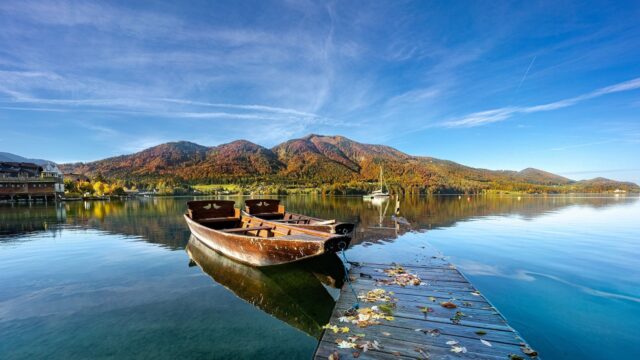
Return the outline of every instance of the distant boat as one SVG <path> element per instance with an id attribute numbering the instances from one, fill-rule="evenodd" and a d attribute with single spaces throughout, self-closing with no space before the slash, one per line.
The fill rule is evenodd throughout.
<path id="1" fill-rule="evenodd" d="M 243 212 L 243 216 L 254 217 L 278 223 L 284 223 L 289 225 L 307 229 L 325 232 L 333 234 L 339 234 L 346 235 L 350 237 L 354 231 L 355 225 L 350 223 L 339 222 L 333 219 L 329 220 L 317 218 L 305 215 L 293 213 L 285 211 L 285 207 L 276 199 L 251 199 L 245 201 L 245 208 Z"/>
<path id="2" fill-rule="evenodd" d="M 195 236 L 210 248 L 238 261 L 254 266 L 266 266 L 277 265 L 294 262 L 328 253 L 333 253 L 347 248 L 351 240 L 349 236 L 340 235 L 296 227 L 286 224 L 273 222 L 249 216 L 240 216 L 240 211 L 234 207 L 234 201 L 216 200 L 205 200 L 187 202 L 188 210 L 184 217 L 191 232 Z"/>
<path id="3" fill-rule="evenodd" d="M 385 190 L 386 183 L 385 183 L 383 174 L 383 170 L 382 165 L 380 168 L 379 189 L 375 190 L 371 193 L 364 196 L 364 198 L 370 200 L 378 198 L 387 198 L 390 196 L 387 190 Z"/>

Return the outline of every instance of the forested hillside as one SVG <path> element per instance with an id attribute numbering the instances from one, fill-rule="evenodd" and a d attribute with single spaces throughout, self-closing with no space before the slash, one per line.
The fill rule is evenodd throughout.
<path id="1" fill-rule="evenodd" d="M 337 192 L 367 191 L 376 186 L 380 167 L 384 169 L 386 182 L 393 192 L 404 193 L 474 193 L 491 190 L 553 193 L 560 192 L 600 192 L 617 190 L 634 191 L 640 190 L 636 184 L 599 178 L 585 181 L 576 181 L 538 169 L 528 168 L 521 171 L 498 171 L 468 167 L 454 162 L 428 157 L 411 156 L 388 146 L 360 143 L 341 136 L 310 135 L 303 138 L 290 140 L 269 149 L 245 140 L 240 140 L 213 147 L 207 147 L 185 141 L 162 144 L 137 153 L 86 163 L 64 164 L 61 167 L 65 173 L 79 173 L 91 176 L 99 174 L 105 178 L 128 181 L 150 186 L 159 181 L 180 184 L 234 183 L 245 184 L 276 184 L 287 186 L 330 187 Z"/>

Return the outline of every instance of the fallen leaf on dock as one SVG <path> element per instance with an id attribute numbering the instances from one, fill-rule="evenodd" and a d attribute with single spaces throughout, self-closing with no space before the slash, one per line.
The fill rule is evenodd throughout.
<path id="1" fill-rule="evenodd" d="M 388 280 L 384 279 L 377 280 L 376 283 L 381 283 L 387 285 L 398 285 L 404 287 L 408 285 L 412 285 L 416 286 L 421 285 L 422 281 L 416 274 L 408 273 L 405 269 L 398 265 L 397 265 L 392 268 L 383 270 L 387 275 L 392 278 Z"/>
<path id="2" fill-rule="evenodd" d="M 524 358 L 522 356 L 514 354 L 510 354 L 509 357 L 510 360 L 524 360 Z"/>
<path id="3" fill-rule="evenodd" d="M 427 334 L 434 337 L 438 336 L 442 333 L 441 332 L 439 329 L 415 329 L 416 332 L 422 332 L 425 334 Z"/>
<path id="4" fill-rule="evenodd" d="M 420 353 L 424 360 L 425 359 L 429 359 L 430 357 L 426 351 L 424 349 L 420 348 L 415 348 L 415 351 L 419 353 Z"/>
<path id="5" fill-rule="evenodd" d="M 487 346 L 492 347 L 492 344 L 490 342 L 483 339 L 480 339 L 481 343 Z"/>
<path id="6" fill-rule="evenodd" d="M 459 342 L 454 340 L 450 340 L 446 342 L 447 345 L 451 345 L 450 346 L 459 344 Z"/>
<path id="7" fill-rule="evenodd" d="M 338 352 L 336 351 L 333 352 L 333 353 L 329 355 L 328 359 L 331 360 L 340 360 L 340 356 Z"/>
<path id="8" fill-rule="evenodd" d="M 480 336 L 486 335 L 487 333 L 488 332 L 481 330 L 477 330 L 479 331 L 475 331 L 475 335 L 476 334 Z"/>
<path id="9" fill-rule="evenodd" d="M 371 349 L 380 350 L 382 346 L 379 344 L 377 340 L 372 341 L 374 342 L 368 341 L 367 341 L 358 345 L 358 348 L 361 348 L 363 352 L 366 352 L 370 350 Z"/>
<path id="10" fill-rule="evenodd" d="M 451 302 L 441 302 L 440 305 L 445 308 L 451 309 L 458 308 L 456 307 L 458 306 Z"/>
<path id="11" fill-rule="evenodd" d="M 387 292 L 383 289 L 376 288 L 367 292 L 366 294 L 357 296 L 359 299 L 365 302 L 393 302 L 397 300 L 392 297 L 393 293 Z"/>
<path id="12" fill-rule="evenodd" d="M 353 315 L 346 315 L 339 318 L 341 322 L 351 323 L 356 325 L 362 328 L 367 327 L 371 325 L 376 325 L 380 324 L 379 320 L 383 319 L 389 321 L 393 321 L 395 317 L 388 315 L 378 306 L 374 306 L 370 308 L 362 308 L 354 312 L 349 312 Z M 329 328 L 335 332 L 341 331 L 337 326 L 328 324 L 325 328 Z M 345 327 L 348 330 L 349 329 Z"/>
<path id="13" fill-rule="evenodd" d="M 339 329 L 337 325 L 332 325 L 329 323 L 322 327 L 322 329 L 332 330 L 334 333 L 338 333 Z"/>
<path id="14" fill-rule="evenodd" d="M 481 295 L 479 291 L 474 291 L 469 294 L 476 296 L 480 296 Z"/>
<path id="15" fill-rule="evenodd" d="M 456 353 L 466 353 L 467 351 L 466 347 L 460 346 L 453 346 L 450 351 Z"/>
<path id="16" fill-rule="evenodd" d="M 458 324 L 462 318 L 466 316 L 467 315 L 460 311 L 456 311 L 455 315 L 451 318 L 450 319 L 454 324 Z"/>
<path id="17" fill-rule="evenodd" d="M 432 296 L 430 296 L 429 299 L 430 301 L 435 302 L 436 302 L 436 298 Z"/>
<path id="18" fill-rule="evenodd" d="M 339 348 L 348 349 L 357 347 L 356 346 L 356 344 L 352 342 L 342 340 L 342 341 L 339 342 L 338 345 Z"/>
<path id="19" fill-rule="evenodd" d="M 434 311 L 431 307 L 425 306 L 417 306 L 420 310 L 421 312 L 426 313 L 430 313 Z"/>
<path id="20" fill-rule="evenodd" d="M 539 354 L 536 351 L 527 346 L 522 346 L 524 347 L 521 347 L 522 352 L 527 355 L 531 357 L 535 357 Z"/>
<path id="21" fill-rule="evenodd" d="M 386 336 L 390 336 L 392 334 L 388 332 L 382 332 L 382 335 Z"/>

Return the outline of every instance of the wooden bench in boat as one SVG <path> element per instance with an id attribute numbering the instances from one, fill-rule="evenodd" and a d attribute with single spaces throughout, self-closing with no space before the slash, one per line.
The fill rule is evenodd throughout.
<path id="1" fill-rule="evenodd" d="M 189 201 L 187 204 L 188 208 L 187 213 L 190 218 L 195 221 L 202 224 L 223 223 L 232 223 L 238 221 L 240 218 L 240 210 L 234 207 L 234 201 L 222 200 L 201 200 L 197 201 Z"/>
<path id="2" fill-rule="evenodd" d="M 222 231 L 230 233 L 241 233 L 251 231 L 269 230 L 273 230 L 274 228 L 270 226 L 255 226 L 255 227 L 235 228 L 227 229 L 223 229 Z"/>
<path id="3" fill-rule="evenodd" d="M 245 212 L 252 215 L 257 215 L 261 218 L 265 219 L 270 220 L 282 219 L 285 213 L 285 207 L 279 204 L 279 200 L 275 199 L 249 199 L 245 201 Z"/>
<path id="4" fill-rule="evenodd" d="M 278 219 L 280 220 L 268 220 L 272 222 L 284 223 L 288 223 L 301 224 L 299 223 L 305 224 L 309 223 L 309 219 L 286 219 L 288 220 L 282 219 Z"/>

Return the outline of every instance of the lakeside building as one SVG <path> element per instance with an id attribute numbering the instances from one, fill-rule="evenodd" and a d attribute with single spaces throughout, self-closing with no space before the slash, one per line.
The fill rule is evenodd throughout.
<path id="1" fill-rule="evenodd" d="M 0 201 L 32 201 L 41 200 L 46 202 L 51 200 L 55 201 L 61 197 L 64 193 L 64 188 L 63 175 L 55 164 L 51 163 L 47 163 L 40 165 L 34 163 L 20 162 L 0 162 Z"/>

